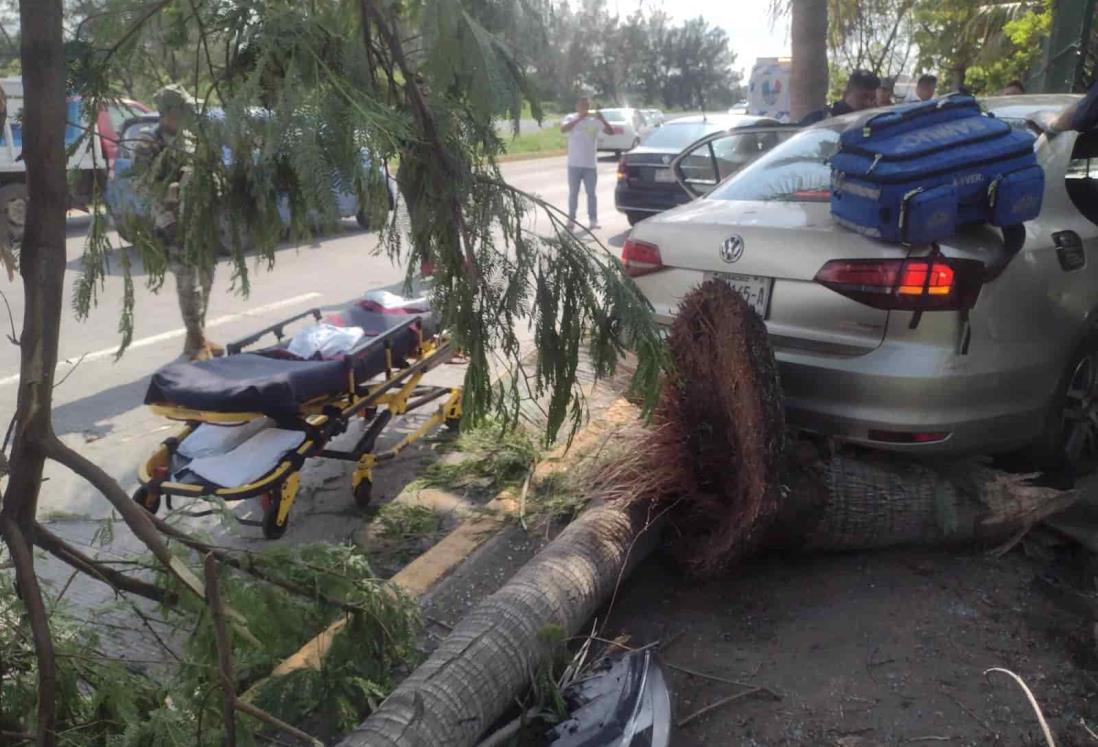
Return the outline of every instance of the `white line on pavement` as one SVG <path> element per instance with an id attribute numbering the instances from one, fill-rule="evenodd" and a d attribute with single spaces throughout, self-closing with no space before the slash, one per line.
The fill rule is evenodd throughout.
<path id="1" fill-rule="evenodd" d="M 221 316 L 207 322 L 206 329 L 223 325 L 244 318 L 259 316 L 283 308 L 300 304 L 322 296 L 320 292 L 310 292 L 237 313 Z M 176 338 L 183 337 L 186 333 L 185 327 L 172 330 L 136 340 L 131 343 L 127 351 L 152 345 Z M 114 356 L 117 351 L 117 346 L 91 352 L 81 357 L 70 358 L 60 361 L 58 365 L 74 365 L 81 361 L 85 363 Z M 18 382 L 20 377 L 18 373 L 0 378 L 0 388 Z"/>

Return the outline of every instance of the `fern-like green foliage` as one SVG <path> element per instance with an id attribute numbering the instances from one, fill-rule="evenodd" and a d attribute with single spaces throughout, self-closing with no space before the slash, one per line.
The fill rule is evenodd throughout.
<path id="1" fill-rule="evenodd" d="M 256 684 L 255 704 L 289 723 L 308 726 L 313 733 L 334 735 L 351 728 L 372 711 L 394 686 L 394 671 L 411 663 L 414 639 L 419 629 L 418 606 L 398 591 L 383 587 L 360 552 L 349 546 L 322 544 L 268 550 L 246 558 L 267 573 L 315 592 L 313 596 L 289 595 L 281 588 L 223 565 L 220 573 L 222 602 L 241 617 L 232 636 L 236 691 L 241 694 Z M 57 695 L 59 743 L 68 747 L 223 744 L 222 696 L 215 641 L 208 609 L 191 595 L 181 594 L 182 606 L 161 612 L 181 635 L 172 640 L 179 663 L 165 655 L 165 666 L 141 669 L 103 655 L 96 632 L 97 614 L 79 620 L 65 604 L 52 601 L 50 619 L 59 676 Z M 33 731 L 37 681 L 35 652 L 20 600 L 15 596 L 10 571 L 0 573 L 0 730 L 11 732 Z M 283 678 L 267 678 L 276 665 L 329 625 L 334 615 L 333 598 L 360 609 L 337 635 L 322 670 L 305 670 Z M 265 744 L 262 724 L 242 715 L 237 718 L 237 745 Z M 157 579 L 166 586 L 172 582 L 165 573 Z"/>
<path id="2" fill-rule="evenodd" d="M 150 45 L 193 50 L 193 75 L 182 81 L 202 102 L 189 127 L 188 176 L 183 185 L 180 234 L 188 260 L 210 265 L 224 249 L 231 255 L 234 288 L 248 293 L 248 253 L 272 263 L 280 237 L 279 200 L 289 202 L 291 237 L 305 237 L 334 223 L 333 185 L 352 185 L 364 205 L 378 213 L 385 196 L 382 165 L 400 162 L 396 178 L 407 201 L 384 230 L 382 247 L 412 277 L 425 262 L 433 266 L 434 306 L 469 360 L 463 407 L 469 421 L 495 416 L 512 425 L 519 417 L 519 401 L 530 396 L 548 401 L 548 440 L 567 423 L 576 429 L 585 416 L 584 399 L 575 377 L 580 354 L 588 354 L 598 377 L 610 374 L 630 347 L 638 352 L 637 389 L 653 402 L 664 355 L 647 303 L 602 245 L 585 243 L 565 230 L 559 213 L 504 183 L 495 161 L 503 147 L 494 123 L 501 117 L 518 118 L 524 99 L 538 105 L 504 32 L 508 23 L 530 21 L 521 8 L 538 0 L 312 0 L 169 0 L 151 5 L 145 0 L 106 0 L 108 11 L 82 26 L 71 69 L 74 87 L 90 101 L 87 111 L 123 92 L 117 83 L 149 54 Z M 79 316 L 95 305 L 111 255 L 100 224 L 94 222 L 75 299 Z M 166 268 L 164 249 L 148 230 L 136 232 L 136 243 L 153 289 L 160 287 Z M 490 362 L 497 359 L 517 369 L 522 353 L 519 342 L 530 327 L 539 351 L 530 370 L 493 385 Z M 132 334 L 132 293 L 123 298 L 122 324 L 123 348 Z M 208 115 L 215 104 L 224 116 Z"/>

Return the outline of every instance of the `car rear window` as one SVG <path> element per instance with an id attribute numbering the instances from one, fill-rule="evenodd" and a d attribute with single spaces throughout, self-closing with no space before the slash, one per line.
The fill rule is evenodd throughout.
<path id="1" fill-rule="evenodd" d="M 658 128 L 651 131 L 642 141 L 641 145 L 655 148 L 682 149 L 709 133 L 719 131 L 722 127 L 710 122 L 694 122 L 690 123 L 667 123 Z"/>
<path id="2" fill-rule="evenodd" d="M 815 201 L 829 199 L 831 178 L 830 159 L 838 149 L 839 131 L 824 127 L 810 129 L 800 133 L 774 148 L 721 184 L 709 194 L 707 198 L 737 201 Z"/>
<path id="3" fill-rule="evenodd" d="M 610 122 L 625 122 L 627 118 L 622 110 L 616 110 L 611 109 L 607 110 L 602 110 L 601 114 Z"/>

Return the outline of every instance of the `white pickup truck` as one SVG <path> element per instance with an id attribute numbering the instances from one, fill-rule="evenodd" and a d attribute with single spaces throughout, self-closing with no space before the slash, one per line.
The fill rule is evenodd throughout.
<path id="1" fill-rule="evenodd" d="M 0 140 L 0 212 L 6 215 L 12 243 L 21 243 L 26 211 L 26 167 L 22 157 L 23 124 L 22 119 L 24 93 L 22 77 L 0 78 L 0 84 L 7 99 L 7 117 Z M 97 127 L 93 127 L 92 136 L 84 138 L 80 148 L 71 154 L 68 162 L 70 194 L 70 208 L 85 208 L 90 203 L 94 185 L 105 186 L 107 169 Z M 67 124 L 65 132 L 65 144 L 68 149 L 85 135 L 87 126 L 79 97 L 69 97 L 67 104 Z"/>

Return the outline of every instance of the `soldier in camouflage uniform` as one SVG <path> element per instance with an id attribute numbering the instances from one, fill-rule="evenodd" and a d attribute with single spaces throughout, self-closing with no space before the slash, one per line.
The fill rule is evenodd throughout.
<path id="1" fill-rule="evenodd" d="M 134 155 L 134 171 L 140 178 L 136 181 L 151 196 L 154 234 L 164 247 L 168 257 L 169 269 L 175 274 L 178 299 L 186 333 L 183 355 L 192 360 L 203 360 L 224 354 L 224 347 L 206 340 L 204 330 L 206 313 L 213 281 L 213 265 L 197 265 L 186 257 L 180 239 L 178 227 L 181 183 L 186 179 L 185 146 L 182 131 L 183 120 L 188 112 L 193 112 L 194 100 L 179 86 L 167 86 L 154 96 L 160 119 L 158 126 L 136 145 Z"/>

